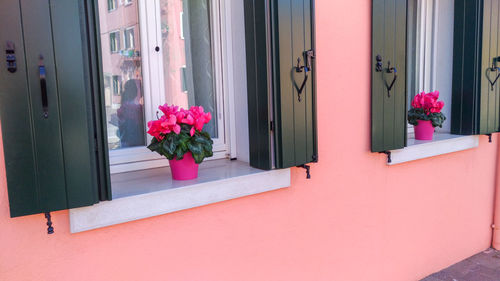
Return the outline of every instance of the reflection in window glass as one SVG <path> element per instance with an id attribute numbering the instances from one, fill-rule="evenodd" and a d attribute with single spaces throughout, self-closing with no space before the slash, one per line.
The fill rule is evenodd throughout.
<path id="1" fill-rule="evenodd" d="M 133 49 L 135 44 L 134 32 L 134 28 L 129 28 L 124 31 L 125 45 L 125 49 L 130 50 L 128 49 Z"/>
<path id="2" fill-rule="evenodd" d="M 113 53 L 115 53 L 119 51 L 120 47 L 120 35 L 118 31 L 114 31 L 116 32 L 111 32 L 109 33 L 110 47 L 110 51 Z"/>
<path id="3" fill-rule="evenodd" d="M 116 6 L 116 0 L 100 0 L 99 5 L 100 28 L 102 47 L 102 67 L 105 74 L 104 89 L 105 98 L 109 149 L 113 150 L 123 148 L 142 146 L 146 144 L 141 60 L 141 53 L 139 41 L 139 25 L 137 0 L 130 1 L 130 5 Z M 124 50 L 120 46 L 120 35 L 122 31 L 124 36 Z M 108 14 L 108 9 L 114 5 L 116 11 Z"/>
<path id="4" fill-rule="evenodd" d="M 117 0 L 109 0 L 107 1 L 108 5 L 107 3 L 108 7 L 108 11 L 111 11 L 116 9 L 117 7 Z"/>
<path id="5" fill-rule="evenodd" d="M 204 107 L 205 111 L 210 112 L 216 117 L 217 111 L 212 51 L 212 37 L 210 13 L 210 0 L 160 0 L 164 74 L 165 88 L 165 99 L 167 103 L 176 105 L 186 108 L 196 105 Z M 217 127 L 217 117 L 213 119 L 204 129 L 214 138 L 218 138 Z"/>

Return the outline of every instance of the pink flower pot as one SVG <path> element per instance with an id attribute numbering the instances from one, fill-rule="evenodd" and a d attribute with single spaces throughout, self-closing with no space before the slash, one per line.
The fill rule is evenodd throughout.
<path id="1" fill-rule="evenodd" d="M 417 120 L 418 124 L 419 125 L 414 126 L 415 134 L 415 139 L 418 140 L 433 140 L 434 128 L 431 121 L 429 121 Z"/>
<path id="2" fill-rule="evenodd" d="M 198 178 L 198 169 L 199 165 L 195 163 L 195 161 L 190 151 L 185 154 L 183 159 L 181 160 L 174 159 L 169 161 L 172 174 L 172 178 L 175 180 L 192 180 Z"/>

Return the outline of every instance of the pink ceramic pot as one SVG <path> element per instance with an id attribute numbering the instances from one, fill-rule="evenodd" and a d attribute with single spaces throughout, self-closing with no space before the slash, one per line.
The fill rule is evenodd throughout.
<path id="1" fill-rule="evenodd" d="M 173 179 L 176 180 L 190 180 L 198 178 L 198 169 L 199 165 L 195 163 L 195 161 L 190 151 L 183 156 L 185 157 L 181 160 L 174 159 L 169 161 Z"/>
<path id="2" fill-rule="evenodd" d="M 415 139 L 418 140 L 433 140 L 434 128 L 431 121 L 429 121 L 417 120 L 418 124 L 419 125 L 414 126 L 415 134 Z"/>

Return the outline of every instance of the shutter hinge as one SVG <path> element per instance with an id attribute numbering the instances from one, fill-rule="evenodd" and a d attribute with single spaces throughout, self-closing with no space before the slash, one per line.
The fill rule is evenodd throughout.
<path id="1" fill-rule="evenodd" d="M 381 152 L 378 153 L 385 154 L 387 155 L 387 162 L 388 164 L 392 163 L 391 152 L 389 151 L 385 151 Z"/>
<path id="2" fill-rule="evenodd" d="M 491 134 L 486 134 L 486 137 L 487 135 L 489 139 L 489 143 L 492 143 L 492 134 L 490 133 Z"/>
<path id="3" fill-rule="evenodd" d="M 312 158 L 312 162 L 314 163 L 318 163 L 319 160 L 318 157 L 319 159 L 318 155 L 313 155 Z"/>
<path id="4" fill-rule="evenodd" d="M 270 131 L 274 131 L 275 130 L 274 126 L 274 122 L 272 121 L 270 121 Z"/>
<path id="5" fill-rule="evenodd" d="M 303 165 L 297 166 L 298 168 L 302 168 L 306 170 L 306 177 L 307 179 L 311 179 L 310 168 L 310 166 L 305 164 Z"/>

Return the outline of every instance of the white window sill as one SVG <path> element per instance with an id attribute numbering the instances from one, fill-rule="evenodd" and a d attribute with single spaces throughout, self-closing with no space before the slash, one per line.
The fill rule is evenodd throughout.
<path id="1" fill-rule="evenodd" d="M 246 163 L 238 161 L 218 160 L 204 162 L 200 167 L 198 179 L 190 181 L 172 181 L 169 168 L 160 168 L 112 175 L 113 189 L 113 200 L 97 204 L 93 206 L 69 210 L 71 234 L 118 224 L 174 212 L 219 202 L 278 189 L 290 186 L 290 169 L 265 171 L 253 168 Z"/>
<path id="2" fill-rule="evenodd" d="M 394 165 L 407 162 L 431 157 L 478 147 L 479 143 L 479 136 L 467 136 L 455 135 L 444 133 L 436 133 L 433 141 L 423 141 L 415 140 L 414 138 L 408 139 L 408 146 L 403 149 L 395 150 L 391 151 L 392 162 L 387 165 Z"/>

